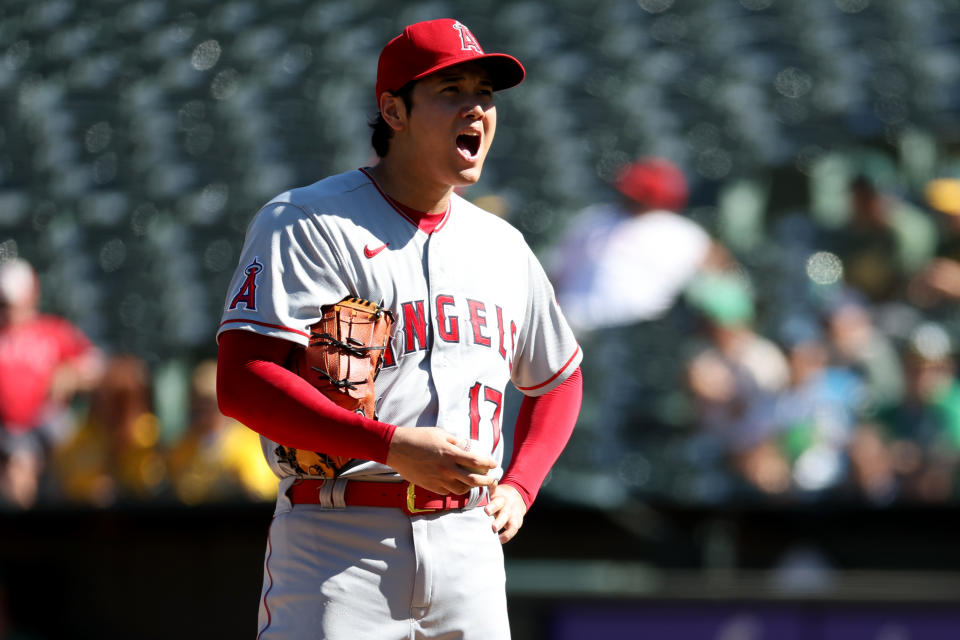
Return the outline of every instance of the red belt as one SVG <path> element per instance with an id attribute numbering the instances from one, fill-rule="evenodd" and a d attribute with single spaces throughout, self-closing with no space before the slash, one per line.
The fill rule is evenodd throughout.
<path id="1" fill-rule="evenodd" d="M 390 507 L 402 509 L 407 515 L 411 515 L 466 508 L 470 501 L 470 494 L 459 495 L 434 493 L 407 482 L 382 482 L 346 481 L 343 500 L 346 506 Z M 300 479 L 288 489 L 287 495 L 293 504 L 321 504 L 321 489 L 329 480 Z M 489 502 L 488 494 L 485 490 L 478 503 L 472 506 L 484 506 Z"/>

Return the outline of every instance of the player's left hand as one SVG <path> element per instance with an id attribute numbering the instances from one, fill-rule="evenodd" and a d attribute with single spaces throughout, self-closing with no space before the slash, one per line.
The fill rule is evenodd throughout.
<path id="1" fill-rule="evenodd" d="M 485 508 L 486 513 L 494 517 L 494 521 L 492 526 L 495 533 L 499 533 L 499 539 L 502 545 L 512 539 L 522 525 L 527 508 L 518 490 L 512 486 L 508 485 L 497 484 L 490 491 L 491 498 L 489 503 Z"/>

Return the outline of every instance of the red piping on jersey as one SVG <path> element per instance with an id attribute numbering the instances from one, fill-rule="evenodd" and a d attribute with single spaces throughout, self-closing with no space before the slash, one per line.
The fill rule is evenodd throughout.
<path id="1" fill-rule="evenodd" d="M 267 598 L 274 585 L 272 574 L 270 570 L 269 563 L 272 556 L 272 542 L 270 536 L 275 519 L 275 515 L 269 527 L 267 539 L 267 556 L 264 565 L 269 584 L 263 595 L 262 603 L 267 615 L 267 620 L 265 626 L 259 632 L 256 640 L 260 640 L 264 632 L 268 630 L 272 621 L 272 615 L 267 602 Z"/>
<path id="2" fill-rule="evenodd" d="M 545 381 L 536 385 L 528 387 L 522 387 L 518 386 L 517 389 L 521 391 L 530 391 L 539 389 L 549 384 L 562 374 L 573 361 L 580 352 L 580 348 L 578 344 L 574 353 L 563 366 L 553 375 Z"/>
<path id="3" fill-rule="evenodd" d="M 365 168 L 358 169 L 366 176 L 382 197 L 391 207 L 412 224 L 429 235 L 430 234 L 440 230 L 445 224 L 449 217 L 451 207 L 449 203 L 446 210 L 442 215 L 438 214 L 430 214 L 413 209 L 402 204 L 393 199 L 382 190 L 377 182 Z"/>
<path id="4" fill-rule="evenodd" d="M 246 323 L 253 324 L 270 328 L 278 329 L 298 334 L 303 336 L 309 338 L 310 334 L 305 332 L 280 325 L 272 324 L 254 320 L 240 319 L 229 319 L 222 322 L 219 328 L 223 327 L 229 323 Z"/>

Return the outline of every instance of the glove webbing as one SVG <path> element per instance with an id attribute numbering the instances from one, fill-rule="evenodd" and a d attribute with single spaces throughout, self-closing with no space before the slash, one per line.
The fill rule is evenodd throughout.
<path id="1" fill-rule="evenodd" d="M 386 346 L 381 346 L 357 347 L 352 345 L 363 345 L 363 343 L 353 338 L 347 337 L 346 340 L 354 344 L 350 344 L 339 340 L 325 332 L 317 335 L 321 339 L 315 343 L 321 345 L 332 345 L 344 351 L 357 358 L 364 358 L 367 351 L 376 350 L 383 350 Z"/>
<path id="2" fill-rule="evenodd" d="M 386 346 L 380 346 L 358 347 L 353 345 L 362 345 L 363 343 L 353 338 L 347 337 L 346 340 L 355 344 L 350 344 L 337 339 L 329 333 L 325 332 L 317 335 L 320 339 L 315 344 L 327 346 L 331 345 L 355 357 L 360 358 L 366 357 L 366 352 L 373 350 L 384 350 Z M 325 371 L 315 366 L 310 368 L 325 378 L 336 388 L 344 388 L 352 390 L 356 389 L 356 384 L 366 382 L 366 380 L 350 381 L 345 378 L 341 380 L 334 379 Z"/>

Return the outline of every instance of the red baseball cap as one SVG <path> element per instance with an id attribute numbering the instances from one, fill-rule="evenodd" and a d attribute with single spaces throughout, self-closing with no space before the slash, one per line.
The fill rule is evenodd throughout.
<path id="1" fill-rule="evenodd" d="M 663 158 L 646 158 L 625 167 L 620 173 L 614 184 L 617 190 L 629 199 L 651 208 L 678 211 L 686 206 L 689 194 L 686 177 L 678 167 Z"/>
<path id="2" fill-rule="evenodd" d="M 484 52 L 476 38 L 466 26 L 454 19 L 437 19 L 408 25 L 402 33 L 391 40 L 381 52 L 378 63 L 376 87 L 376 100 L 384 91 L 397 91 L 409 82 L 419 79 L 445 68 L 466 62 L 477 62 L 483 65 L 488 72 L 495 91 L 512 87 L 524 80 L 525 69 L 517 59 L 506 54 Z"/>

